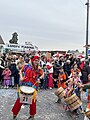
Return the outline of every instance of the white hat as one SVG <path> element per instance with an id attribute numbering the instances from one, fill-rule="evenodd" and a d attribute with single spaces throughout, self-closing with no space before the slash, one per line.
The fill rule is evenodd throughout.
<path id="1" fill-rule="evenodd" d="M 85 58 L 81 58 L 80 60 L 81 62 L 85 61 Z"/>
<path id="2" fill-rule="evenodd" d="M 68 63 L 70 63 L 70 60 L 67 60 Z"/>
<path id="3" fill-rule="evenodd" d="M 55 61 L 59 59 L 56 57 L 52 59 L 56 60 Z"/>

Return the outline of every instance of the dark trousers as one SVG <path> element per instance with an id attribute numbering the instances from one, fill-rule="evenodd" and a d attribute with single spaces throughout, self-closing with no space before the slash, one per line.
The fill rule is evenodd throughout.
<path id="1" fill-rule="evenodd" d="M 48 77 L 45 77 L 43 80 L 43 87 L 42 85 L 43 89 L 45 89 L 47 88 Z"/>

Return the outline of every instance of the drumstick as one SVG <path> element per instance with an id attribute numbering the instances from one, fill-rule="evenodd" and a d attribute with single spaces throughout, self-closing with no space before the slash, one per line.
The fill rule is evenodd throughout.
<path id="1" fill-rule="evenodd" d="M 32 87 L 36 85 L 38 82 L 37 80 L 32 86 Z"/>
<path id="2" fill-rule="evenodd" d="M 38 83 L 39 84 L 37 80 L 32 87 L 36 86 L 34 85 Z M 38 87 L 38 92 L 40 90 Z"/>
<path id="3" fill-rule="evenodd" d="M 36 82 L 32 85 L 35 86 L 35 84 L 38 82 Z"/>

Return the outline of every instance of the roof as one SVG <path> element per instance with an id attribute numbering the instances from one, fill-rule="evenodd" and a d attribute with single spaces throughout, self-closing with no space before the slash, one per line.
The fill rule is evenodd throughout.
<path id="1" fill-rule="evenodd" d="M 0 34 L 0 44 L 5 44 L 1 36 Z"/>

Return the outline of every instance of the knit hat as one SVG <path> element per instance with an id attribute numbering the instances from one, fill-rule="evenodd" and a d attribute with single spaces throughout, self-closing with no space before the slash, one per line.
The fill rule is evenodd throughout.
<path id="1" fill-rule="evenodd" d="M 36 55 L 31 57 L 31 62 L 35 61 L 35 60 L 40 58 L 40 57 Z"/>

